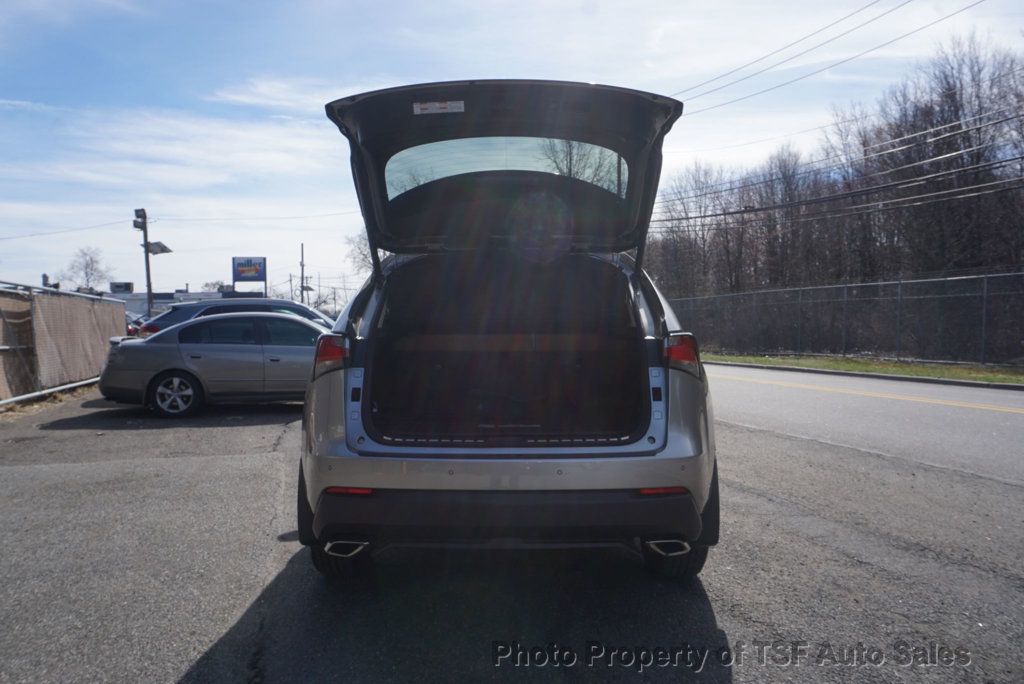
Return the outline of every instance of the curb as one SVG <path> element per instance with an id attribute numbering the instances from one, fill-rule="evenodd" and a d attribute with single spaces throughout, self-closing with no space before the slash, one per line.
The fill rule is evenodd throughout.
<path id="1" fill-rule="evenodd" d="M 802 367 L 736 362 L 710 361 L 701 361 L 706 365 L 715 365 L 786 371 L 802 372 L 806 373 L 892 380 L 979 388 L 1024 391 L 1024 384 L 1002 383 L 951 379 L 904 375 L 834 370 Z"/>

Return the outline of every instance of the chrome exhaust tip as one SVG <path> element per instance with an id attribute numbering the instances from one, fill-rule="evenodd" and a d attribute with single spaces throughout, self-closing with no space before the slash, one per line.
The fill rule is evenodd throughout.
<path id="1" fill-rule="evenodd" d="M 689 552 L 691 548 L 687 542 L 677 539 L 669 539 L 665 540 L 654 540 L 646 542 L 647 547 L 659 555 L 666 557 L 671 557 L 683 555 Z"/>
<path id="2" fill-rule="evenodd" d="M 324 551 L 329 555 L 342 558 L 351 558 L 362 552 L 368 546 L 368 542 L 350 541 L 336 541 L 325 544 Z"/>

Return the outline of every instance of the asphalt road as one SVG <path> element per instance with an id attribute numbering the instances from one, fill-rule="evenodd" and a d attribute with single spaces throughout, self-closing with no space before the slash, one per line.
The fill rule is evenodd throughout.
<path id="1" fill-rule="evenodd" d="M 159 420 L 138 409 L 113 406 L 91 393 L 0 420 L 0 681 L 436 681 L 550 677 L 571 679 L 754 681 L 1023 681 L 1020 646 L 1024 641 L 1024 491 L 1021 486 L 1022 394 L 716 367 L 712 368 L 723 506 L 723 543 L 713 551 L 701 583 L 689 590 L 651 577 L 626 553 L 607 551 L 536 553 L 392 551 L 378 557 L 374 574 L 346 588 L 322 583 L 294 538 L 294 492 L 300 412 L 297 406 L 224 407 L 182 422 Z M 573 668 L 493 666 L 494 641 L 574 649 L 579 661 Z M 624 665 L 645 650 L 682 648 L 711 649 L 699 675 L 680 667 Z M 968 665 L 924 664 L 941 646 L 967 653 Z M 800 664 L 785 665 L 792 642 L 807 642 Z M 724 648 L 741 657 L 731 668 L 716 664 Z M 587 664 L 589 642 L 599 642 L 606 655 Z M 778 651 L 758 645 L 776 640 Z"/>

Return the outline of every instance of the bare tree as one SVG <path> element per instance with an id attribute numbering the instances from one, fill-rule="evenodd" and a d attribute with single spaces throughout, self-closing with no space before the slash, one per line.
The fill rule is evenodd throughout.
<path id="1" fill-rule="evenodd" d="M 202 291 L 207 292 L 218 292 L 221 288 L 225 286 L 225 282 L 222 280 L 215 280 L 207 282 L 202 285 Z"/>
<path id="2" fill-rule="evenodd" d="M 551 165 L 553 172 L 560 175 L 585 181 L 621 195 L 625 188 L 625 167 L 618 155 L 608 149 L 582 142 L 558 139 L 544 138 L 539 145 L 539 153 L 542 160 Z"/>
<path id="3" fill-rule="evenodd" d="M 657 227 L 651 234 L 648 265 L 654 277 L 674 296 L 744 290 L 1008 270 L 1024 267 L 1024 194 L 1018 181 L 1024 176 L 1024 119 L 1020 114 L 1024 96 L 1022 53 L 990 47 L 972 36 L 947 42 L 933 58 L 883 93 L 873 107 L 856 105 L 834 109 L 833 120 L 817 150 L 807 156 L 782 146 L 760 164 L 732 172 L 714 167 L 685 169 L 667 182 L 661 194 Z"/>
<path id="4" fill-rule="evenodd" d="M 103 262 L 102 251 L 95 247 L 83 247 L 78 249 L 66 269 L 60 272 L 58 276 L 60 280 L 69 282 L 76 287 L 85 288 L 97 288 L 113 278 L 113 270 Z"/>
<path id="5" fill-rule="evenodd" d="M 350 264 L 355 270 L 359 274 L 370 272 L 373 267 L 373 260 L 369 244 L 365 233 L 357 233 L 357 234 L 346 237 L 345 241 L 348 251 L 347 258 Z"/>

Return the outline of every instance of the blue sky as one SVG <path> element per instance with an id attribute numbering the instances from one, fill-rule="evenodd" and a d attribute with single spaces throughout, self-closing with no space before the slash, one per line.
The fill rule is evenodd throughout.
<path id="1" fill-rule="evenodd" d="M 173 2 L 130 0 L 4 0 L 0 5 L 0 239 L 122 221 L 119 225 L 0 242 L 0 280 L 37 283 L 41 272 L 58 273 L 80 246 L 99 246 L 118 279 L 144 283 L 139 235 L 130 229 L 131 209 L 143 205 L 154 219 L 150 235 L 175 251 L 153 259 L 155 288 L 163 290 L 229 277 L 231 255 L 267 255 L 272 285 L 298 272 L 299 242 L 305 242 L 307 270 L 332 286 L 357 280 L 345 257 L 344 237 L 362 231 L 351 183 L 346 142 L 322 114 L 324 102 L 352 93 L 398 84 L 466 78 L 545 78 L 600 82 L 670 94 L 747 62 L 866 5 L 868 0 L 848 2 L 566 2 L 521 0 L 514 2 Z M 972 32 L 1007 47 L 1022 45 L 1024 5 L 1014 0 L 989 0 L 965 13 L 865 57 L 774 92 L 680 120 L 666 142 L 666 174 L 699 158 L 733 165 L 760 160 L 779 142 L 696 152 L 827 124 L 832 106 L 871 100 L 947 38 Z M 915 0 L 877 21 L 767 73 L 690 102 L 690 111 L 764 88 L 860 52 L 969 4 L 970 0 Z M 896 6 L 902 0 L 882 0 L 841 24 L 755 67 L 769 65 Z M 793 137 L 793 145 L 810 150 L 817 133 Z"/>

